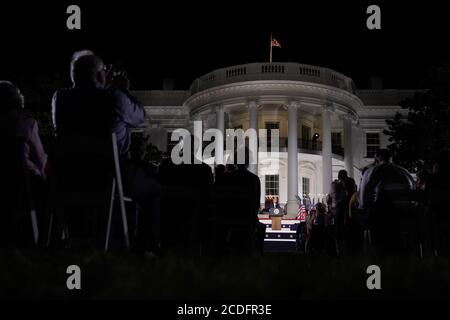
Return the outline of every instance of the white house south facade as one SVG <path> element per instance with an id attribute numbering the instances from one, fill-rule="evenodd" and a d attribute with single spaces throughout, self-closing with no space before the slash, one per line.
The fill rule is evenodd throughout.
<path id="1" fill-rule="evenodd" d="M 282 205 L 287 204 L 287 215 L 295 215 L 297 211 L 297 194 L 302 198 L 307 197 L 314 201 L 322 200 L 328 192 L 332 180 L 337 178 L 338 171 L 344 169 L 359 183 L 361 169 L 372 162 L 377 149 L 385 147 L 390 143 L 382 131 L 387 128 L 385 120 L 392 118 L 396 112 L 406 113 L 398 103 L 414 94 L 414 90 L 384 90 L 380 88 L 357 90 L 352 79 L 331 69 L 295 63 L 252 63 L 215 70 L 194 80 L 189 91 L 164 90 L 138 91 L 133 92 L 142 102 L 146 108 L 148 119 L 145 130 L 158 135 L 160 149 L 166 150 L 171 131 L 180 128 L 188 129 L 194 135 L 193 121 L 201 121 L 203 131 L 213 127 L 225 133 L 226 129 L 279 129 L 279 152 L 271 157 L 263 157 L 249 169 L 261 177 L 261 203 L 269 196 L 277 196 Z M 216 157 L 223 159 L 223 151 L 216 151 Z M 215 146 L 223 150 L 223 143 Z M 276 166 L 270 165 L 273 161 L 277 161 Z"/>

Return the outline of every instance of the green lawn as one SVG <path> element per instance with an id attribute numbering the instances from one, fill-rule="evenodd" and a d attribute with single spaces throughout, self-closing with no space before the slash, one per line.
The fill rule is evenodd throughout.
<path id="1" fill-rule="evenodd" d="M 334 259 L 326 257 L 306 257 L 295 254 L 281 253 L 266 254 L 262 257 L 192 258 L 169 256 L 150 259 L 130 254 L 74 253 L 66 252 L 58 253 L 17 251 L 12 253 L 0 253 L 0 297 L 8 298 L 71 299 L 75 298 L 100 299 L 215 299 L 219 300 L 234 299 L 304 299 L 327 298 L 333 299 L 352 298 L 360 299 L 397 298 L 417 298 L 450 297 L 450 259 L 427 258 L 421 261 L 414 257 L 391 258 L 387 259 L 349 258 Z M 66 287 L 66 267 L 72 264 L 80 265 L 82 272 L 82 291 L 69 291 Z M 369 291 L 366 286 L 366 267 L 375 263 L 381 267 L 381 291 Z"/>

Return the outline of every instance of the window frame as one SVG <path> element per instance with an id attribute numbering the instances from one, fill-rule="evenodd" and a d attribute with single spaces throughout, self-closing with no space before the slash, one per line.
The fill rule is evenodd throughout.
<path id="1" fill-rule="evenodd" d="M 264 193 L 266 197 L 269 196 L 275 196 L 279 198 L 280 188 L 280 176 L 277 174 L 273 175 L 265 175 Z M 278 192 L 272 192 L 272 194 L 270 194 L 270 192 L 271 190 L 276 191 Z M 268 177 L 272 177 L 276 179 L 273 180 Z"/>
<path id="2" fill-rule="evenodd" d="M 311 192 L 311 179 L 308 177 L 302 177 L 302 195 L 304 199 L 305 197 L 309 199 L 309 195 Z M 306 188 L 308 192 L 306 194 L 305 191 L 305 187 L 307 184 L 307 188 Z M 306 182 L 308 183 L 305 183 Z"/>
<path id="3" fill-rule="evenodd" d="M 376 153 L 381 147 L 381 137 L 380 132 L 366 132 L 365 143 L 366 141 L 366 158 L 374 158 L 374 157 Z M 368 135 L 376 135 L 376 138 L 372 138 L 372 141 L 368 141 L 371 140 Z M 370 150 L 369 152 L 369 148 L 373 148 Z"/>

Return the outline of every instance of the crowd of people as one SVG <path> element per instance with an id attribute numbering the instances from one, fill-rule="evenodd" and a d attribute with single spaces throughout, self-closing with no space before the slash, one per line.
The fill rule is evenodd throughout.
<path id="1" fill-rule="evenodd" d="M 56 90 L 51 103 L 54 137 L 54 150 L 46 152 L 40 140 L 37 121 L 24 112 L 24 99 L 19 89 L 8 81 L 0 81 L 0 136 L 7 149 L 4 154 L 18 157 L 1 156 L 3 168 L 11 168 L 2 174 L 1 205 L 5 216 L 1 231 L 2 245 L 15 242 L 23 234 L 15 231 L 20 222 L 16 213 L 32 209 L 38 213 L 38 225 L 41 238 L 56 239 L 67 239 L 73 230 L 78 211 L 69 219 L 66 214 L 72 210 L 65 207 L 63 218 L 57 216 L 60 228 L 46 228 L 58 213 L 55 209 L 55 192 L 76 186 L 85 189 L 95 188 L 100 170 L 108 167 L 105 163 L 61 153 L 57 149 L 69 138 L 80 136 L 102 138 L 115 133 L 125 194 L 133 200 L 136 214 L 132 232 L 132 247 L 139 252 L 156 253 L 173 250 L 184 253 L 196 253 L 238 251 L 263 251 L 265 227 L 259 220 L 261 191 L 259 177 L 247 170 L 250 150 L 245 150 L 245 164 L 217 165 L 214 172 L 204 163 L 175 165 L 169 157 L 158 157 L 158 165 L 153 165 L 144 159 L 149 156 L 146 141 L 140 137 L 133 140 L 130 129 L 144 123 L 145 111 L 141 103 L 130 94 L 128 78 L 124 72 L 107 70 L 101 58 L 89 50 L 74 53 L 69 67 L 73 87 Z M 332 182 L 326 201 L 309 207 L 297 230 L 300 250 L 306 252 L 325 252 L 336 256 L 347 250 L 353 253 L 361 252 L 365 241 L 385 252 L 412 248 L 423 254 L 424 250 L 438 254 L 446 254 L 449 249 L 448 237 L 450 222 L 446 200 L 450 194 L 450 158 L 448 150 L 443 150 L 436 160 L 432 171 L 422 170 L 417 173 L 415 181 L 408 171 L 392 162 L 389 150 L 381 149 L 376 154 L 374 163 L 363 170 L 359 188 L 344 169 L 339 172 L 338 179 Z M 278 197 L 266 197 L 263 213 L 280 207 Z M 18 177 L 26 177 L 26 183 L 20 185 Z M 197 150 L 191 149 L 191 157 L 195 156 Z M 151 150 L 152 158 L 159 150 Z M 19 176 L 21 168 L 26 174 Z"/>
<path id="2" fill-rule="evenodd" d="M 51 102 L 53 126 L 55 134 L 53 138 L 53 150 L 44 150 L 40 139 L 36 120 L 24 113 L 24 100 L 18 88 L 8 81 L 0 81 L 0 134 L 3 141 L 19 142 L 23 147 L 18 154 L 12 148 L 6 153 L 18 155 L 17 160 L 24 160 L 22 169 L 26 173 L 27 189 L 32 196 L 28 201 L 27 209 L 18 205 L 23 199 L 2 196 L 1 203 L 5 213 L 9 217 L 2 226 L 2 236 L 9 230 L 13 230 L 12 223 L 20 215 L 22 222 L 27 221 L 27 210 L 31 208 L 37 212 L 41 243 L 69 245 L 68 239 L 76 233 L 74 229 L 80 221 L 81 211 L 73 208 L 77 203 L 65 204 L 61 197 L 64 191 L 82 190 L 87 191 L 105 187 L 102 172 L 114 170 L 109 159 L 98 157 L 99 150 L 91 150 L 91 157 L 70 152 L 71 147 L 78 150 L 84 147 L 66 145 L 76 137 L 87 137 L 91 140 L 107 141 L 113 132 L 116 136 L 122 180 L 125 195 L 133 200 L 136 215 L 129 215 L 130 222 L 131 245 L 133 250 L 153 254 L 174 250 L 191 253 L 218 252 L 242 249 L 246 243 L 248 250 L 262 250 L 263 231 L 257 217 L 259 208 L 260 188 L 259 178 L 247 170 L 248 160 L 248 149 L 246 153 L 246 164 L 218 167 L 214 177 L 211 167 L 203 163 L 175 165 L 169 157 L 161 158 L 157 166 L 145 161 L 148 149 L 142 138 L 132 139 L 131 128 L 141 125 L 145 117 L 145 108 L 129 91 L 130 82 L 125 72 L 118 70 L 108 70 L 100 57 L 90 51 L 80 51 L 73 55 L 70 66 L 71 88 L 57 89 Z M 18 177 L 19 170 L 10 171 L 8 179 L 2 179 L 2 190 L 9 188 Z M 1 243 L 15 245 L 17 238 L 9 235 L 3 237 Z M 101 229 L 81 227 L 82 231 L 90 228 L 94 236 Z M 84 219 L 90 223 L 93 219 Z"/>
<path id="3" fill-rule="evenodd" d="M 325 202 L 306 207 L 302 206 L 298 217 L 300 224 L 297 230 L 297 242 L 299 251 L 306 253 L 319 252 L 337 256 L 343 254 L 361 254 L 369 247 L 382 254 L 405 252 L 416 254 L 422 257 L 426 254 L 437 255 L 448 255 L 450 248 L 449 238 L 450 232 L 450 218 L 445 200 L 450 194 L 450 158 L 448 149 L 442 150 L 436 160 L 432 172 L 426 169 L 418 171 L 415 178 L 406 170 L 392 162 L 391 153 L 386 149 L 380 149 L 375 156 L 374 163 L 363 169 L 359 190 L 353 178 L 349 177 L 345 170 L 339 171 L 337 179 L 331 183 L 330 190 Z"/>

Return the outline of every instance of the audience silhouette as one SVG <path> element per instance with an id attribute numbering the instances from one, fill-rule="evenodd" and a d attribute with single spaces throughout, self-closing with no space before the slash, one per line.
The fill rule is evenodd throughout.
<path id="1" fill-rule="evenodd" d="M 245 152 L 245 163 L 237 163 L 232 166 L 228 165 L 228 170 L 220 179 L 215 181 L 213 189 L 213 207 L 215 214 L 215 232 L 216 250 L 219 252 L 230 250 L 247 252 L 256 249 L 262 252 L 265 229 L 265 225 L 259 222 L 258 216 L 260 205 L 260 198 L 261 194 L 259 177 L 248 170 L 249 160 L 249 148 L 236 148 L 233 159 L 237 160 L 239 152 Z"/>
<path id="2" fill-rule="evenodd" d="M 448 256 L 450 253 L 450 241 L 449 237 L 450 227 L 450 216 L 448 206 L 448 200 L 450 196 L 450 153 L 448 149 L 442 149 L 435 161 L 431 178 L 429 190 L 429 198 L 428 202 L 433 235 L 433 240 L 435 251 L 435 255 L 444 255 Z"/>
<path id="3" fill-rule="evenodd" d="M 402 248 L 402 220 L 411 218 L 411 212 L 414 212 L 413 192 L 415 188 L 415 184 L 413 179 L 409 172 L 403 168 L 392 163 L 390 152 L 386 149 L 380 149 L 376 155 L 376 164 L 373 169 L 365 187 L 362 197 L 366 201 L 366 205 L 370 207 L 369 218 L 369 222 L 372 240 L 373 244 L 385 250 L 397 250 Z"/>
<path id="4" fill-rule="evenodd" d="M 2 212 L 1 244 L 12 245 L 24 244 L 24 239 L 30 239 L 31 232 L 26 232 L 21 226 L 25 220 L 25 225 L 30 225 L 29 213 L 32 209 L 37 212 L 38 226 L 42 224 L 44 219 L 47 195 L 46 175 L 45 171 L 47 160 L 47 155 L 43 148 L 39 133 L 38 122 L 24 111 L 24 99 L 19 89 L 8 81 L 0 81 L 0 140 L 6 151 L 0 158 L 1 171 L 0 176 L 0 200 Z M 31 230 L 30 226 L 27 230 Z"/>
<path id="5" fill-rule="evenodd" d="M 261 194 L 261 183 L 259 177 L 248 170 L 250 156 L 248 148 L 238 147 L 231 158 L 237 160 L 239 152 L 245 152 L 244 163 L 231 163 L 216 165 L 213 173 L 210 166 L 195 158 L 197 153 L 194 147 L 202 144 L 191 137 L 182 152 L 190 152 L 190 163 L 174 164 L 169 156 L 165 156 L 138 133 L 132 139 L 131 128 L 141 126 L 145 117 L 145 108 L 129 91 L 130 82 L 124 71 L 108 72 L 101 58 L 89 50 L 74 53 L 70 64 L 71 88 L 57 89 L 52 100 L 52 116 L 56 147 L 68 137 L 110 138 L 112 132 L 116 134 L 125 193 L 135 201 L 137 210 L 132 248 L 139 252 L 174 252 L 178 254 L 238 253 L 263 252 L 266 225 L 259 222 Z M 337 180 L 331 182 L 330 192 L 325 202 L 306 206 L 307 216 L 297 235 L 301 235 L 301 252 L 323 252 L 339 256 L 344 248 L 353 253 L 360 253 L 364 239 L 367 231 L 372 245 L 386 252 L 403 248 L 411 241 L 419 246 L 423 256 L 423 245 L 438 255 L 450 255 L 450 218 L 447 201 L 450 196 L 450 151 L 444 148 L 436 158 L 432 172 L 426 169 L 419 171 L 415 182 L 408 171 L 392 162 L 390 151 L 381 148 L 377 153 L 373 164 L 363 169 L 359 189 L 344 169 L 339 171 Z M 51 194 L 47 180 L 56 181 L 61 173 L 58 157 L 48 160 L 40 139 L 37 121 L 24 111 L 24 99 L 19 89 L 8 81 L 0 81 L 0 138 L 8 154 L 0 158 L 2 167 L 12 170 L 2 170 L 0 200 L 5 215 L 1 230 L 2 244 L 10 243 L 19 224 L 24 224 L 26 213 L 33 209 L 38 213 L 38 228 L 45 231 L 48 194 Z M 72 182 L 88 190 L 100 179 L 97 168 L 102 165 L 91 159 L 64 159 Z M 266 196 L 262 214 L 273 208 L 280 208 L 278 196 Z M 46 169 L 50 161 L 54 161 L 50 176 Z M 16 231 L 16 238 L 30 236 Z"/>
<path id="6" fill-rule="evenodd" d="M 114 74 L 114 78 L 108 78 L 103 61 L 91 51 L 80 51 L 73 55 L 70 66 L 71 77 L 73 84 L 72 88 L 57 90 L 53 97 L 52 108 L 53 121 L 57 140 L 66 137 L 77 136 L 110 137 L 111 133 L 116 133 L 125 193 L 138 203 L 140 210 L 136 233 L 135 248 L 140 251 L 157 251 L 159 246 L 159 200 L 161 189 L 156 179 L 145 174 L 145 169 L 139 165 L 128 160 L 128 153 L 131 141 L 130 127 L 136 127 L 144 121 L 145 111 L 142 105 L 132 96 L 128 90 L 129 81 L 124 74 Z M 85 177 L 85 173 L 91 166 L 87 163 L 80 168 L 75 162 L 72 168 Z M 83 182 L 88 185 L 87 181 Z"/>
<path id="7" fill-rule="evenodd" d="M 162 228 L 162 240 L 163 250 L 175 250 L 179 253 L 193 253 L 200 254 L 209 250 L 210 234 L 211 210 L 210 206 L 211 190 L 213 182 L 213 177 L 211 168 L 202 161 L 194 161 L 195 156 L 194 147 L 196 144 L 194 138 L 189 138 L 192 142 L 185 147 L 182 152 L 190 152 L 190 163 L 183 163 L 179 165 L 174 164 L 170 158 L 163 159 L 159 169 L 159 178 L 163 188 L 161 204 Z"/>

